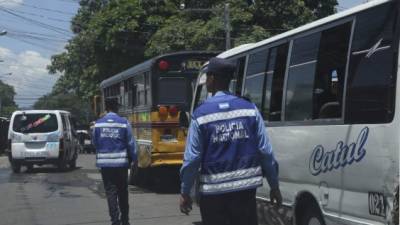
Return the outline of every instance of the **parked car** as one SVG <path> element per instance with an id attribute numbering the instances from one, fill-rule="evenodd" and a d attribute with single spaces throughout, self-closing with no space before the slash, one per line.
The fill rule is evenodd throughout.
<path id="1" fill-rule="evenodd" d="M 34 165 L 53 164 L 59 167 L 59 169 L 64 170 L 68 164 L 70 168 L 75 168 L 78 155 L 79 142 L 72 122 L 70 113 L 66 111 L 54 110 L 27 110 L 25 111 L 18 111 L 14 112 L 11 118 L 8 135 L 9 143 L 8 152 L 9 160 L 11 164 L 13 172 L 19 173 L 22 166 L 27 166 L 29 171 Z"/>

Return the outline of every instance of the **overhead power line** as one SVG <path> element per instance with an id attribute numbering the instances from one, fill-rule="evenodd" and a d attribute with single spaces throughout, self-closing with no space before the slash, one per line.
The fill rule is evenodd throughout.
<path id="1" fill-rule="evenodd" d="M 70 3 L 77 4 L 79 4 L 79 0 L 58 0 L 58 1 Z"/>
<path id="2" fill-rule="evenodd" d="M 52 52 L 52 53 L 58 51 L 57 49 L 51 48 L 45 45 L 43 45 L 36 43 L 31 42 L 23 39 L 24 38 L 10 36 L 8 37 L 18 41 L 23 42 L 27 44 L 29 44 L 36 47 L 39 47 L 45 50 Z"/>
<path id="3" fill-rule="evenodd" d="M 65 35 L 71 35 L 70 31 L 69 31 L 65 29 L 50 25 L 33 19 L 28 18 L 18 14 L 11 11 L 6 8 L 0 6 L 0 11 L 2 11 L 9 14 L 19 18 L 28 22 L 32 24 L 36 25 L 45 29 L 51 30 L 58 33 Z"/>
<path id="4" fill-rule="evenodd" d="M 50 17 L 46 16 L 33 13 L 27 12 L 22 11 L 14 9 L 8 9 L 8 10 L 16 13 L 20 13 L 22 14 L 34 16 L 49 20 L 55 21 L 59 22 L 70 23 L 70 21 L 64 20 L 58 18 Z"/>
<path id="5" fill-rule="evenodd" d="M 21 34 L 8 32 L 8 36 L 11 36 L 25 38 L 39 41 L 48 42 L 61 42 L 63 43 L 68 41 L 67 39 L 55 38 L 45 37 L 33 35 L 27 34 Z"/>
<path id="6" fill-rule="evenodd" d="M 41 7 L 39 7 L 34 5 L 30 5 L 25 3 L 22 3 L 20 4 L 26 7 L 34 8 L 36 9 L 45 11 L 58 13 L 66 15 L 75 15 L 75 13 L 72 13 L 58 10 L 52 9 Z"/>
<path id="7" fill-rule="evenodd" d="M 6 29 L 9 33 L 24 34 L 35 35 L 44 37 L 53 38 L 58 38 L 67 40 L 69 40 L 64 37 L 66 36 L 60 36 L 60 34 L 47 34 L 29 31 L 16 29 L 8 26 L 1 25 L 0 27 Z"/>

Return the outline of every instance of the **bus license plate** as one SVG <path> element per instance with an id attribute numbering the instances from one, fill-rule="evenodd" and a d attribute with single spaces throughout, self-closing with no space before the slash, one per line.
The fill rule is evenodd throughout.
<path id="1" fill-rule="evenodd" d="M 373 192 L 369 192 L 369 213 L 372 215 L 384 217 L 386 217 L 386 204 L 384 196 L 382 193 Z"/>

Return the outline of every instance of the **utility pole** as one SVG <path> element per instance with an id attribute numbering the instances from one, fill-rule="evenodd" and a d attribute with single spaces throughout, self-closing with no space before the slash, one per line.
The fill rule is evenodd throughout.
<path id="1" fill-rule="evenodd" d="M 224 24 L 225 32 L 226 50 L 230 49 L 231 47 L 231 33 L 230 35 L 231 29 L 230 18 L 229 3 L 225 3 L 224 8 Z"/>
<path id="2" fill-rule="evenodd" d="M 0 36 L 3 36 L 7 34 L 7 30 L 4 30 L 0 31 Z M 2 112 L 2 100 L 0 96 L 0 116 Z M 5 62 L 2 60 L 0 60 L 0 62 Z M 11 73 L 8 74 L 11 75 Z"/>

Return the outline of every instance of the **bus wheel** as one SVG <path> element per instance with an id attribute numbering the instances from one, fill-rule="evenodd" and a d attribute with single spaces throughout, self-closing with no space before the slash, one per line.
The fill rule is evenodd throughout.
<path id="1" fill-rule="evenodd" d="M 33 168 L 33 166 L 34 165 L 31 164 L 27 165 L 27 171 L 28 173 L 32 172 Z"/>
<path id="2" fill-rule="evenodd" d="M 69 168 L 71 169 L 75 169 L 76 167 L 76 158 L 72 160 L 69 162 Z"/>
<path id="3" fill-rule="evenodd" d="M 11 163 L 12 171 L 15 173 L 20 173 L 21 169 L 21 165 L 18 163 L 13 162 Z"/>
<path id="4" fill-rule="evenodd" d="M 143 173 L 144 171 L 138 167 L 138 165 L 137 161 L 136 161 L 132 163 L 128 171 L 128 183 L 131 185 L 144 185 L 145 181 L 145 176 Z"/>
<path id="5" fill-rule="evenodd" d="M 67 162 L 66 164 L 65 160 L 61 159 L 58 163 L 57 168 L 58 166 L 58 170 L 62 172 L 66 171 L 67 167 Z"/>
<path id="6" fill-rule="evenodd" d="M 70 168 L 71 169 L 75 169 L 76 167 L 76 166 L 78 155 L 77 150 L 74 154 L 73 159 L 70 159 L 72 160 L 68 163 Z"/>
<path id="7" fill-rule="evenodd" d="M 318 209 L 314 206 L 310 206 L 306 208 L 303 215 L 301 216 L 299 225 L 325 225 L 325 224 L 321 215 Z"/>

